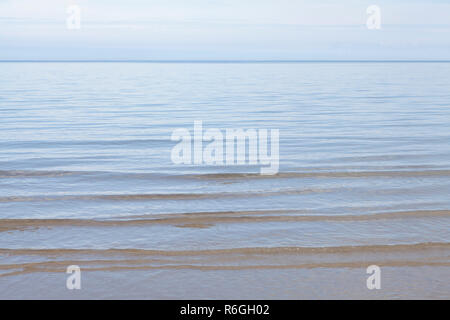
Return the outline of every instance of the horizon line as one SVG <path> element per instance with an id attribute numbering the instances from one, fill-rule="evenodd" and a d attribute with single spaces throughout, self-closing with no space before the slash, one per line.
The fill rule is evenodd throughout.
<path id="1" fill-rule="evenodd" d="M 316 60 L 308 59 L 230 59 L 167 59 L 169 60 L 161 59 L 0 59 L 0 63 L 450 63 L 450 60 L 444 59 L 431 59 L 427 60 L 423 59 L 314 59 Z"/>

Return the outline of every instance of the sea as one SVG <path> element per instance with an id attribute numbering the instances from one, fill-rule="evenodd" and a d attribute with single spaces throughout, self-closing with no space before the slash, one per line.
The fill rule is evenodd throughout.
<path id="1" fill-rule="evenodd" d="M 430 299 L 450 299 L 450 61 L 49 61 L 1 61 L 0 66 L 0 299 Z M 237 163 L 175 162 L 173 156 L 176 129 L 194 133 L 194 124 L 201 122 L 204 132 L 210 129 L 224 133 L 228 130 L 279 131 L 277 172 L 261 174 L 262 163 Z M 68 287 L 68 266 L 79 267 L 81 289 Z M 369 286 L 370 266 L 379 266 L 380 287 Z M 249 143 L 244 150 L 244 158 L 250 155 Z"/>

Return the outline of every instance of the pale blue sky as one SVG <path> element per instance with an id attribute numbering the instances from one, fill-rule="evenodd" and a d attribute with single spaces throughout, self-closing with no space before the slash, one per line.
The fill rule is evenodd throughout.
<path id="1" fill-rule="evenodd" d="M 397 0 L 369 1 L 344 0 L 340 1 L 322 0 L 122 0 L 0 0 L 0 59 L 450 59 L 450 0 Z M 81 7 L 81 30 L 68 30 L 66 26 L 66 7 L 75 3 Z M 368 30 L 366 26 L 366 8 L 373 3 L 381 8 L 381 30 Z"/>

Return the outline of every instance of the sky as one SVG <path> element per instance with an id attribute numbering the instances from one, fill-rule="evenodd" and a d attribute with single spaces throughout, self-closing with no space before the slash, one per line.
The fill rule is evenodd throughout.
<path id="1" fill-rule="evenodd" d="M 211 60 L 283 60 L 402 59 L 450 60 L 450 0 L 339 0 L 107 0 L 0 0 L 0 60 L 102 59 Z M 366 11 L 371 4 L 380 8 L 380 29 L 369 29 L 366 24 L 370 15 Z M 80 7 L 80 29 L 67 28 L 68 8 L 74 5 Z"/>

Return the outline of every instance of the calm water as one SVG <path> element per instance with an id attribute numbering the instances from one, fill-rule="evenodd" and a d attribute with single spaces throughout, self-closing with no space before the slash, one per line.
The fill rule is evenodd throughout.
<path id="1" fill-rule="evenodd" d="M 0 63 L 0 298 L 20 297 L 114 298 L 450 298 L 450 63 Z M 176 143 L 169 139 L 176 128 L 193 130 L 194 120 L 202 120 L 204 128 L 280 129 L 280 174 L 272 176 L 259 176 L 259 165 L 226 166 L 174 165 L 169 154 Z M 79 264 L 83 271 L 83 290 L 75 292 L 65 289 L 65 268 L 71 264 Z M 383 289 L 375 292 L 366 289 L 366 266 L 377 263 L 384 271 Z"/>

